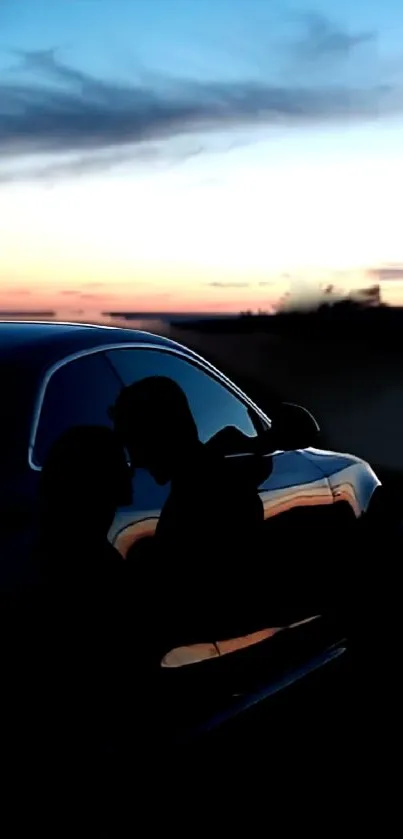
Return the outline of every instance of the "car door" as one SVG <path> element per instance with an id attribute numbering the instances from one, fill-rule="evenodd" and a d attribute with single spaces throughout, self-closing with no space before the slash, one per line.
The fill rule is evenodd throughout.
<path id="1" fill-rule="evenodd" d="M 41 469 L 52 443 L 70 426 L 94 424 L 111 426 L 110 411 L 123 387 L 148 376 L 165 375 L 172 378 L 184 390 L 196 422 L 200 440 L 205 443 L 211 442 L 229 429 L 237 431 L 235 446 L 233 434 L 220 442 L 228 444 L 226 452 L 228 457 L 255 458 L 254 450 L 262 430 L 262 420 L 245 400 L 208 370 L 178 354 L 157 349 L 147 349 L 139 347 L 94 351 L 60 361 L 46 374 L 46 388 L 42 388 L 42 398 L 31 435 L 30 464 L 35 471 Z M 231 714 L 240 696 L 245 703 L 261 680 L 273 682 L 275 670 L 292 663 L 291 648 L 286 648 L 280 655 L 270 656 L 271 642 L 284 627 L 272 624 L 269 613 L 252 632 L 240 635 L 230 631 L 219 638 L 201 637 L 197 644 L 184 645 L 168 650 L 161 663 L 161 676 L 164 682 L 163 696 L 173 695 L 176 718 L 182 730 L 196 730 L 218 716 Z M 133 483 L 133 502 L 118 511 L 109 537 L 125 557 L 134 546 L 144 546 L 153 534 L 162 508 L 171 488 L 158 486 L 145 471 L 137 470 Z M 279 490 L 289 496 L 301 482 L 298 470 L 302 466 L 293 452 L 290 460 L 282 453 L 269 458 L 259 488 L 269 522 L 279 505 L 271 501 Z M 268 565 L 274 550 L 267 531 L 267 547 L 263 547 L 262 566 Z M 245 556 L 245 582 L 248 576 L 252 557 Z M 244 452 L 239 446 L 240 438 L 246 444 Z M 274 489 L 270 489 L 270 482 L 274 477 Z M 211 576 L 212 591 L 216 582 Z"/>
<path id="2" fill-rule="evenodd" d="M 123 387 L 150 376 L 167 375 L 184 391 L 194 418 L 200 441 L 210 445 L 219 441 L 221 449 L 228 458 L 256 461 L 255 451 L 265 427 L 261 417 L 247 401 L 209 369 L 182 354 L 157 348 L 144 348 L 140 345 L 136 348 L 123 348 L 100 352 L 95 350 L 61 360 L 47 371 L 41 399 L 31 434 L 30 463 L 34 470 L 40 469 L 53 442 L 68 428 L 75 425 L 97 424 L 111 426 L 110 411 Z M 259 492 L 263 503 L 266 526 L 266 537 L 262 547 L 262 560 L 280 568 L 288 568 L 296 582 L 296 591 L 300 588 L 299 578 L 307 563 L 301 563 L 301 552 L 309 545 L 309 554 L 316 559 L 311 565 L 322 566 L 323 537 L 327 537 L 328 518 L 318 516 L 318 511 L 326 511 L 333 500 L 329 486 L 323 475 L 298 452 L 278 452 L 265 456 L 259 483 Z M 153 536 L 160 513 L 169 494 L 170 486 L 159 486 L 146 470 L 137 470 L 133 484 L 133 500 L 128 506 L 119 508 L 110 532 L 110 539 L 125 558 L 136 547 L 145 547 L 148 539 Z M 273 560 L 273 543 L 281 544 L 281 563 Z"/>

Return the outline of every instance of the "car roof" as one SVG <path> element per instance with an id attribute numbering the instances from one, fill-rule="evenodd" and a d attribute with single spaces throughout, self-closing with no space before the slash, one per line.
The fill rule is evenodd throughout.
<path id="1" fill-rule="evenodd" d="M 105 346 L 122 343 L 146 343 L 169 348 L 179 348 L 177 343 L 165 337 L 133 329 L 75 323 L 17 321 L 1 321 L 0 326 L 0 360 L 10 360 L 10 350 L 14 358 L 26 358 L 29 352 L 30 363 L 35 366 L 35 362 L 42 364 L 45 360 L 50 363 L 73 353 L 99 346 Z M 193 355 L 189 349 L 189 356 Z M 182 351 L 187 349 L 182 347 Z"/>
<path id="2" fill-rule="evenodd" d="M 172 350 L 187 358 L 202 364 L 244 397 L 238 387 L 207 361 L 189 348 L 167 337 L 135 329 L 98 325 L 74 323 L 65 323 L 50 321 L 0 321 L 0 363 L 3 373 L 8 368 L 12 378 L 24 383 L 24 392 L 28 397 L 29 387 L 37 387 L 37 382 L 48 368 L 67 356 L 97 348 L 105 349 L 121 344 L 134 344 Z M 249 400 L 250 404 L 260 411 L 254 403 Z"/>

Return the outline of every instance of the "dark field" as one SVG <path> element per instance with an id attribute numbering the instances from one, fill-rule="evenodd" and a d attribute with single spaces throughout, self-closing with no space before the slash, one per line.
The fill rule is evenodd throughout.
<path id="1" fill-rule="evenodd" d="M 270 415 L 271 406 L 278 400 L 295 401 L 310 409 L 318 420 L 321 427 L 320 446 L 361 456 L 367 461 L 403 504 L 403 310 L 381 307 L 354 312 L 322 313 L 291 315 L 216 319 L 171 325 L 170 336 L 189 346 L 218 366 Z"/>

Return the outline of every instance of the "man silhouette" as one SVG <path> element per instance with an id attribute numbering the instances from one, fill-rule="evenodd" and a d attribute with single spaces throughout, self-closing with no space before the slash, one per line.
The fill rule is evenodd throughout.
<path id="1" fill-rule="evenodd" d="M 263 521 L 263 508 L 257 489 L 256 475 L 248 478 L 239 458 L 232 461 L 225 459 L 225 445 L 202 444 L 186 395 L 176 382 L 166 377 L 155 376 L 140 380 L 122 391 L 112 411 L 116 431 L 128 450 L 133 468 L 145 468 L 160 485 L 170 483 L 170 493 L 161 512 L 154 539 L 154 548 L 148 572 L 144 569 L 143 583 L 152 595 L 158 625 L 164 622 L 162 643 L 168 650 L 176 643 L 189 643 L 211 639 L 228 636 L 228 624 L 244 617 L 249 604 L 245 600 L 245 563 L 254 564 L 256 536 Z M 238 451 L 241 432 L 233 427 L 221 440 L 236 438 Z"/>

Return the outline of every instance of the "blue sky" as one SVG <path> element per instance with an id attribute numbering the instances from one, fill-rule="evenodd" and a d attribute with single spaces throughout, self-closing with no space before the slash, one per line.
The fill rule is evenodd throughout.
<path id="1" fill-rule="evenodd" d="M 303 27 L 310 16 L 322 15 L 346 33 L 373 33 L 382 43 L 382 51 L 399 55 L 403 22 L 403 8 L 399 0 L 355 0 L 354 4 L 344 0 L 323 0 L 309 4 L 300 0 L 285 3 L 280 0 L 1 0 L 0 5 L 0 21 L 2 34 L 3 62 L 8 63 L 7 53 L 11 49 L 37 50 L 59 48 L 70 62 L 95 73 L 127 76 L 143 61 L 145 68 L 184 75 L 204 73 L 208 76 L 242 78 L 246 73 L 277 72 L 286 62 L 286 47 L 303 38 Z"/>
<path id="2" fill-rule="evenodd" d="M 115 307 L 224 310 L 273 305 L 286 293 L 307 295 L 330 282 L 345 289 L 380 282 L 389 302 L 403 301 L 403 252 L 398 221 L 400 188 L 403 184 L 403 4 L 397 0 L 286 2 L 279 0 L 0 0 L 0 282 L 6 307 L 25 296 L 35 304 L 47 304 L 73 312 Z"/>

